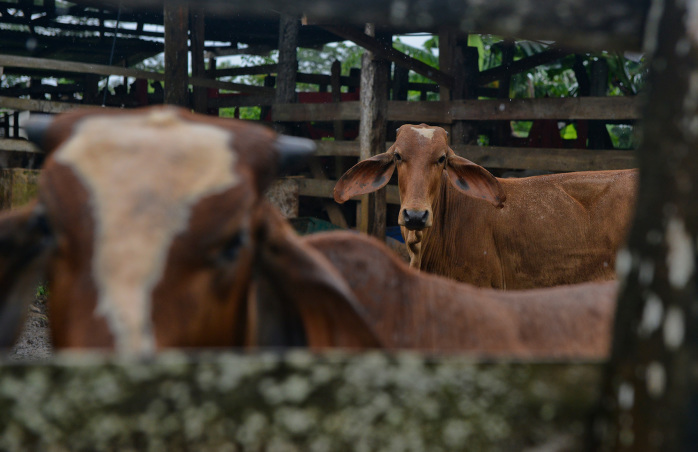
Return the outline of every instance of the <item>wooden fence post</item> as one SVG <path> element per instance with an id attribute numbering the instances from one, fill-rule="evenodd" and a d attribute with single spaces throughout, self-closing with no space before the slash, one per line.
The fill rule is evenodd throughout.
<path id="1" fill-rule="evenodd" d="M 387 60 L 377 59 L 372 52 L 366 51 L 363 56 L 362 61 L 361 81 L 360 92 L 361 106 L 359 140 L 360 144 L 360 161 L 386 151 L 387 106 L 387 100 L 390 64 Z M 370 235 L 377 237 L 381 240 L 385 240 L 386 224 L 386 197 L 385 188 L 373 193 L 362 196 L 360 207 L 359 230 Z M 375 36 L 375 26 L 371 24 L 366 24 L 366 35 Z M 390 42 L 391 37 L 386 38 Z"/>
<path id="2" fill-rule="evenodd" d="M 204 44 L 205 40 L 205 17 L 204 10 L 198 8 L 192 12 L 190 18 L 190 33 L 191 47 L 192 75 L 195 77 L 204 77 L 206 73 L 205 66 Z M 207 111 L 207 88 L 196 86 L 193 87 L 193 111 L 205 114 Z"/>
<path id="3" fill-rule="evenodd" d="M 297 56 L 297 46 L 300 21 L 298 17 L 289 15 L 282 14 L 280 18 L 279 31 L 279 50 L 278 65 L 276 81 L 275 104 L 296 103 L 296 82 L 298 65 Z M 277 132 L 284 133 L 290 133 L 289 126 L 285 124 L 275 123 L 274 127 Z"/>
<path id="4" fill-rule="evenodd" d="M 186 107 L 189 103 L 188 94 L 188 48 L 187 43 L 189 20 L 188 7 L 179 2 L 171 0 L 166 0 L 164 6 L 165 65 L 164 99 L 166 104 L 172 104 Z"/>

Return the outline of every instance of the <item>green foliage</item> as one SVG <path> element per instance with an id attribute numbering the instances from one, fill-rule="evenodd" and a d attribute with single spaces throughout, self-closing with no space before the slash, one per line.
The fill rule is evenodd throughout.
<path id="1" fill-rule="evenodd" d="M 46 283 L 41 283 L 37 288 L 36 290 L 35 297 L 40 298 L 48 297 L 49 293 L 48 287 Z"/>

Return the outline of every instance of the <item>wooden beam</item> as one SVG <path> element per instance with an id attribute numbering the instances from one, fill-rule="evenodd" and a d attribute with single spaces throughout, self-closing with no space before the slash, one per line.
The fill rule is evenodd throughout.
<path id="1" fill-rule="evenodd" d="M 90 74 L 106 76 L 111 75 L 158 81 L 165 81 L 164 73 L 153 72 L 123 67 L 63 61 L 50 59 L 15 56 L 11 55 L 0 55 L 0 67 L 12 67 L 53 71 L 67 72 L 79 74 Z M 194 86 L 226 90 L 265 94 L 273 94 L 274 90 L 270 88 L 213 80 L 205 77 L 188 77 L 188 83 Z"/>
<path id="2" fill-rule="evenodd" d="M 378 53 L 368 50 L 362 55 L 361 83 L 360 90 L 361 98 L 359 138 L 360 152 L 360 160 L 364 160 L 383 152 L 385 148 L 387 129 L 388 90 L 390 77 L 390 63 L 384 58 L 382 53 Z M 376 237 L 380 240 L 385 240 L 386 228 L 386 194 L 384 189 L 381 189 L 363 196 L 360 205 L 360 211 L 358 229 L 362 232 Z M 375 25 L 366 23 L 365 35 L 372 38 L 376 36 Z M 392 36 L 384 36 L 385 42 L 375 41 L 381 45 L 389 45 Z"/>
<path id="3" fill-rule="evenodd" d="M 205 58 L 204 52 L 205 32 L 205 17 L 203 9 L 197 8 L 190 13 L 190 31 L 191 53 L 192 75 L 195 77 L 206 77 Z M 207 113 L 207 89 L 200 86 L 193 87 L 193 110 L 198 113 Z"/>
<path id="4" fill-rule="evenodd" d="M 266 64 L 254 66 L 240 67 L 217 69 L 215 72 L 215 78 L 225 77 L 229 76 L 252 75 L 266 74 L 277 73 L 278 66 L 275 62 L 274 64 Z"/>
<path id="5" fill-rule="evenodd" d="M 451 86 L 453 82 L 453 78 L 449 75 L 427 64 L 413 58 L 399 51 L 393 47 L 391 43 L 382 42 L 354 27 L 343 25 L 323 26 L 323 28 L 345 39 L 350 40 L 380 57 L 407 68 L 417 73 L 435 81 L 441 85 L 447 86 Z"/>
<path id="6" fill-rule="evenodd" d="M 541 65 L 551 63 L 560 59 L 572 53 L 568 50 L 554 48 L 539 53 L 535 55 L 511 62 L 509 65 L 495 67 L 481 72 L 477 78 L 477 84 L 484 85 L 499 80 L 508 75 L 510 76 L 515 74 L 520 73 Z"/>
<path id="7" fill-rule="evenodd" d="M 603 150 L 536 148 L 519 148 L 469 145 L 452 145 L 453 150 L 459 155 L 487 168 L 527 169 L 557 172 L 607 170 L 635 168 L 637 165 L 634 152 L 629 150 Z"/>
<path id="8" fill-rule="evenodd" d="M 280 19 L 279 30 L 279 55 L 277 69 L 275 103 L 281 104 L 288 103 L 295 103 L 297 99 L 296 90 L 296 75 L 298 70 L 297 51 L 298 37 L 300 26 L 300 20 L 298 16 L 292 15 L 282 15 Z M 287 125 L 277 123 L 274 127 L 279 133 L 289 133 Z"/>
<path id="9" fill-rule="evenodd" d="M 250 96 L 242 95 L 240 96 L 212 98 L 207 100 L 207 104 L 209 108 L 225 108 L 238 107 L 261 106 L 270 106 L 274 105 L 274 101 L 275 99 L 273 95 L 254 95 Z"/>
<path id="10" fill-rule="evenodd" d="M 12 110 L 28 111 L 44 113 L 59 113 L 71 110 L 77 108 L 83 108 L 94 107 L 94 105 L 89 105 L 73 103 L 42 100 L 17 98 L 11 97 L 0 96 L 0 108 Z"/>
<path id="11" fill-rule="evenodd" d="M 626 96 L 614 97 L 558 98 L 517 99 L 501 100 L 474 100 L 454 101 L 447 107 L 451 120 L 516 120 L 549 119 L 569 120 L 576 119 L 602 119 L 609 120 L 640 119 L 642 99 L 638 97 Z"/>
<path id="12" fill-rule="evenodd" d="M 0 66 L 5 67 L 17 67 L 27 69 L 38 69 L 50 71 L 56 71 L 89 74 L 93 74 L 105 76 L 112 75 L 122 76 L 161 81 L 164 81 L 164 74 L 123 67 L 55 60 L 51 59 L 26 57 L 2 54 L 0 57 Z"/>
<path id="13" fill-rule="evenodd" d="M 296 179 L 299 185 L 299 195 L 304 196 L 333 199 L 333 192 L 336 181 L 330 180 L 310 179 L 301 178 Z M 400 205 L 399 191 L 397 185 L 389 185 L 385 187 L 386 193 L 386 202 L 390 204 Z M 361 197 L 359 196 L 352 198 L 352 200 L 359 201 Z"/>
<path id="14" fill-rule="evenodd" d="M 165 57 L 164 103 L 186 107 L 189 105 L 188 81 L 188 48 L 187 41 L 189 18 L 188 6 L 171 0 L 164 0 L 164 7 Z"/>
<path id="15" fill-rule="evenodd" d="M 27 140 L 21 139 L 14 139 L 0 138 L 0 151 L 15 151 L 19 152 L 40 153 L 45 153 L 40 149 L 33 143 Z"/>
<path id="16" fill-rule="evenodd" d="M 633 96 L 618 96 L 612 97 L 562 98 L 515 99 L 511 100 L 457 100 L 449 102 L 426 102 L 388 101 L 388 121 L 416 121 L 434 124 L 448 124 L 455 120 L 517 120 L 550 119 L 569 120 L 580 119 L 617 121 L 618 120 L 636 120 L 641 118 L 642 98 Z M 283 104 L 274 106 L 273 119 L 277 121 L 301 122 L 308 121 L 326 121 L 338 119 L 345 120 L 359 120 L 359 102 L 354 101 L 335 104 Z"/>
<path id="17" fill-rule="evenodd" d="M 244 14 L 277 17 L 279 12 L 290 14 L 305 14 L 311 23 L 330 23 L 337 21 L 359 25 L 369 22 L 405 29 L 431 30 L 435 32 L 436 26 L 449 26 L 464 32 L 484 33 L 528 39 L 551 40 L 565 46 L 591 50 L 642 50 L 642 39 L 645 21 L 649 10 L 650 0 L 538 0 L 534 2 L 517 0 L 458 0 L 433 0 L 426 2 L 422 0 L 380 1 L 372 0 L 298 0 L 291 2 L 287 0 L 202 0 L 196 3 L 206 8 L 208 12 L 219 16 Z M 140 9 L 161 9 L 163 0 L 100 0 L 99 5 L 123 6 Z"/>
<path id="18" fill-rule="evenodd" d="M 625 150 L 600 150 L 510 147 L 481 146 L 462 144 L 451 144 L 456 153 L 488 168 L 530 169 L 550 171 L 578 171 L 632 168 L 636 166 L 633 151 Z M 359 157 L 359 147 L 356 141 L 335 142 L 329 141 L 316 141 L 317 149 L 316 156 L 332 156 Z M 386 150 L 394 143 L 386 142 Z"/>

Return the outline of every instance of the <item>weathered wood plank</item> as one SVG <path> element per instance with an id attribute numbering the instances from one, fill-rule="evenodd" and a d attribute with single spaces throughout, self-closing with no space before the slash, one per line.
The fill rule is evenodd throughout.
<path id="1" fill-rule="evenodd" d="M 320 104 L 277 104 L 272 107 L 272 120 L 284 122 L 303 121 L 311 121 L 324 120 L 328 121 L 337 120 L 351 120 L 358 121 L 360 117 L 360 103 L 357 101 L 334 103 Z"/>
<path id="2" fill-rule="evenodd" d="M 558 172 L 604 170 L 636 168 L 635 152 L 623 150 L 603 150 L 528 148 L 514 148 L 487 146 L 462 145 L 454 145 L 453 148 L 456 153 L 485 167 L 490 168 L 528 169 Z"/>
<path id="3" fill-rule="evenodd" d="M 299 193 L 302 196 L 325 198 L 333 198 L 333 192 L 336 181 L 330 180 L 309 179 L 301 178 L 298 179 Z M 398 187 L 394 185 L 388 185 L 386 188 L 386 203 L 400 205 Z M 358 201 L 361 197 L 356 197 L 351 199 Z"/>
<path id="4" fill-rule="evenodd" d="M 30 69 L 40 69 L 50 71 L 55 71 L 90 74 L 107 76 L 112 75 L 150 80 L 164 81 L 166 76 L 162 73 L 146 71 L 130 68 L 86 63 L 70 62 L 41 58 L 25 57 L 10 55 L 0 55 L 0 67 L 14 67 Z M 264 94 L 273 94 L 274 90 L 270 88 L 220 81 L 202 77 L 188 77 L 188 83 L 195 86 L 234 91 L 239 91 Z"/>
<path id="5" fill-rule="evenodd" d="M 205 14 L 203 10 L 199 8 L 193 8 L 190 14 L 190 38 L 191 48 L 190 52 L 191 56 L 192 75 L 196 77 L 205 77 L 206 73 L 204 48 L 205 40 Z M 193 86 L 193 103 L 192 107 L 195 112 L 205 114 L 207 111 L 207 91 L 203 86 Z"/>
<path id="6" fill-rule="evenodd" d="M 21 139 L 10 139 L 2 138 L 0 141 L 0 151 L 16 151 L 21 152 L 44 153 L 36 145 L 31 142 L 27 140 Z"/>
<path id="7" fill-rule="evenodd" d="M 641 98 L 628 96 L 617 96 L 615 97 L 557 98 L 520 99 L 500 100 L 476 100 L 454 101 L 447 107 L 451 120 L 520 120 L 541 119 L 558 119 L 562 120 L 585 119 L 624 120 L 641 118 Z"/>
<path id="8" fill-rule="evenodd" d="M 354 27 L 343 25 L 334 25 L 330 26 L 324 26 L 325 29 L 343 38 L 351 41 L 380 57 L 402 66 L 435 81 L 444 86 L 451 86 L 454 78 L 438 69 L 409 56 L 395 49 L 390 42 L 382 42 Z"/>
<path id="9" fill-rule="evenodd" d="M 185 107 L 189 107 L 188 78 L 188 45 L 189 11 L 188 5 L 175 3 L 171 0 L 164 0 L 164 39 L 165 43 L 164 62 L 164 71 L 165 75 L 164 86 L 164 103 Z"/>
<path id="10" fill-rule="evenodd" d="M 482 146 L 455 144 L 451 146 L 456 153 L 488 168 L 530 169 L 552 171 L 580 171 L 634 168 L 636 165 L 633 151 L 623 150 L 596 150 L 574 149 L 536 148 Z M 355 141 L 336 142 L 330 141 L 316 141 L 317 147 L 316 156 L 359 156 L 359 147 Z M 393 143 L 387 142 L 386 149 Z"/>
<path id="11" fill-rule="evenodd" d="M 571 51 L 556 48 L 552 48 L 537 54 L 513 62 L 506 67 L 498 66 L 482 72 L 477 77 L 477 83 L 481 85 L 487 84 L 506 76 L 510 76 L 518 73 L 523 72 L 538 66 L 556 61 L 571 53 Z"/>
<path id="12" fill-rule="evenodd" d="M 384 152 L 387 133 L 387 113 L 388 93 L 390 77 L 390 63 L 383 52 L 378 52 L 372 49 L 366 51 L 362 57 L 361 82 L 359 143 L 360 147 L 360 159 L 364 160 Z M 357 223 L 357 227 L 361 232 L 377 237 L 382 241 L 386 234 L 386 220 L 387 210 L 385 189 L 380 189 L 374 192 L 362 195 Z M 390 35 L 378 38 L 374 24 L 366 24 L 364 35 L 374 40 L 376 45 L 392 47 L 392 40 Z"/>
<path id="13" fill-rule="evenodd" d="M 86 105 L 73 103 L 41 100 L 16 98 L 3 96 L 0 96 L 0 108 L 3 108 L 13 110 L 28 111 L 46 113 L 59 113 L 71 110 L 75 108 L 81 108 L 92 107 L 95 105 Z"/>
<path id="14" fill-rule="evenodd" d="M 520 99 L 506 100 L 459 100 L 447 102 L 422 102 L 388 101 L 388 120 L 399 121 L 425 122 L 432 124 L 448 124 L 455 120 L 520 120 L 543 119 L 573 120 L 577 119 L 624 120 L 635 120 L 641 118 L 642 97 L 610 97 L 560 98 Z M 273 116 L 275 120 L 286 121 L 359 120 L 359 102 L 343 102 L 339 104 L 280 104 L 274 106 Z"/>
<path id="15" fill-rule="evenodd" d="M 256 14 L 278 17 L 278 11 L 293 14 L 304 14 L 314 22 L 334 23 L 338 21 L 359 25 L 369 22 L 415 30 L 434 30 L 436 26 L 451 26 L 463 32 L 484 33 L 528 39 L 552 40 L 566 47 L 574 47 L 587 50 L 627 50 L 640 51 L 642 47 L 642 35 L 649 6 L 649 0 L 517 0 L 462 0 L 458 1 L 442 0 L 356 0 L 349 2 L 345 0 L 255 0 L 201 0 L 196 2 L 215 14 Z M 162 0 L 100 0 L 100 4 L 109 4 L 116 8 L 122 1 L 124 7 L 161 8 Z"/>

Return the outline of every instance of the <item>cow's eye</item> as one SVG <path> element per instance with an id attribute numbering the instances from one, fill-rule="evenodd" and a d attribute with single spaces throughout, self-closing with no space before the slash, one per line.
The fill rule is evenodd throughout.
<path id="1" fill-rule="evenodd" d="M 229 239 L 222 248 L 220 252 L 220 258 L 226 262 L 230 262 L 235 261 L 239 257 L 240 251 L 244 245 L 248 244 L 249 238 L 249 234 L 245 231 L 240 231 Z"/>
<path id="2" fill-rule="evenodd" d="M 446 155 L 442 155 L 438 160 L 437 162 L 438 164 L 442 164 L 444 163 L 446 159 Z"/>
<path id="3" fill-rule="evenodd" d="M 399 153 L 395 152 L 394 155 L 395 160 L 397 161 L 401 161 L 402 159 L 401 155 Z"/>

